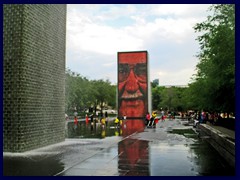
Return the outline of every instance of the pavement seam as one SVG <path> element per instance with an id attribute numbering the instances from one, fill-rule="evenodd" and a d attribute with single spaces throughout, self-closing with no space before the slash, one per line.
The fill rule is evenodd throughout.
<path id="1" fill-rule="evenodd" d="M 108 148 L 112 147 L 116 142 L 113 142 L 115 143 L 111 143 L 107 148 L 105 148 L 99 152 L 95 153 L 91 155 L 87 158 L 80 162 L 78 162 L 69 167 L 58 173 L 53 176 L 58 176 L 72 168 L 77 165 L 86 161 L 91 158 L 95 155 L 99 153 Z M 137 131 L 127 136 L 120 140 L 118 141 L 120 142 L 138 133 Z M 119 156 L 118 154 L 117 156 Z"/>

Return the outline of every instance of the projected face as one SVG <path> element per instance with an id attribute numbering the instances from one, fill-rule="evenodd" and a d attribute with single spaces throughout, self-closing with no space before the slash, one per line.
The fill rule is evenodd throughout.
<path id="1" fill-rule="evenodd" d="M 126 53 L 119 53 L 118 56 L 118 98 L 119 116 L 136 117 L 144 117 L 147 111 L 147 56 L 146 52 L 130 52 Z"/>

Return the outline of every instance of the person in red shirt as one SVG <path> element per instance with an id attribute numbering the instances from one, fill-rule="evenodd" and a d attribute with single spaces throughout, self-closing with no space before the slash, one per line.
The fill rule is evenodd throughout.
<path id="1" fill-rule="evenodd" d="M 76 115 L 74 118 L 74 128 L 76 129 L 78 124 L 78 120 Z"/>
<path id="2" fill-rule="evenodd" d="M 145 123 L 147 126 L 149 124 L 151 116 L 149 112 L 147 112 L 145 120 L 146 120 Z"/>
<path id="3" fill-rule="evenodd" d="M 88 125 L 89 121 L 88 115 L 86 113 L 86 125 Z"/>

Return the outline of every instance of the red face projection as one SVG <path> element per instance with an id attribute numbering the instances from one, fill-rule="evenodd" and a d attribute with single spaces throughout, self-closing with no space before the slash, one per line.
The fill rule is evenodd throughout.
<path id="1" fill-rule="evenodd" d="M 118 143 L 118 165 L 119 175 L 122 176 L 150 176 L 149 165 L 150 167 L 149 156 L 149 148 L 148 141 L 141 140 L 137 139 L 126 138 Z"/>
<path id="2" fill-rule="evenodd" d="M 144 118 L 148 110 L 148 96 L 147 92 L 148 87 L 147 68 L 147 51 L 142 51 L 140 52 L 118 52 L 118 115 L 121 117 L 125 115 L 129 118 Z"/>

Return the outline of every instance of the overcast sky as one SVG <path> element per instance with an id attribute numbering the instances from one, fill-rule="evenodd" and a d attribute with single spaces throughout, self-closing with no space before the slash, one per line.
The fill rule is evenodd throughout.
<path id="1" fill-rule="evenodd" d="M 66 56 L 66 67 L 91 80 L 96 79 L 109 79 L 113 84 L 117 84 L 117 52 L 128 51 L 136 51 L 147 50 L 149 54 L 150 80 L 159 79 L 159 85 L 187 85 L 190 81 L 190 79 L 195 72 L 195 67 L 199 60 L 195 57 L 199 51 L 199 43 L 195 40 L 198 35 L 194 31 L 193 27 L 196 23 L 204 21 L 209 13 L 207 10 L 210 5 L 198 4 L 180 4 L 176 5 L 172 4 L 134 4 L 130 5 L 116 4 L 80 4 L 72 5 L 67 5 L 67 33 Z"/>

